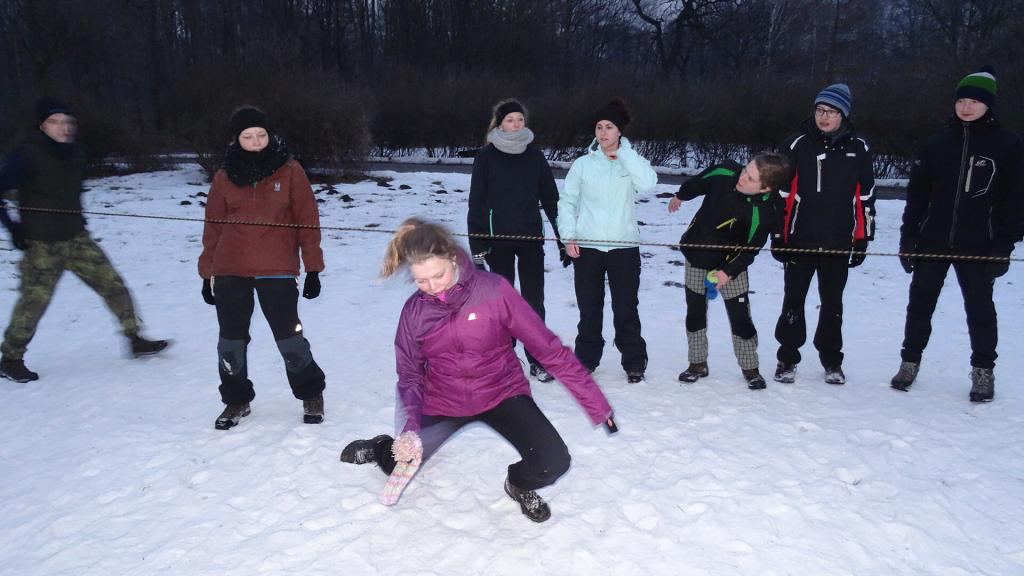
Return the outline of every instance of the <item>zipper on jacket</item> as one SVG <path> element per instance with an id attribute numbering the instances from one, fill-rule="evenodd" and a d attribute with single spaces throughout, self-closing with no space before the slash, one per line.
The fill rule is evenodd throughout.
<path id="1" fill-rule="evenodd" d="M 826 154 L 822 153 L 816 157 L 817 161 L 817 186 L 816 191 L 820 193 L 822 190 L 822 172 L 823 162 L 826 158 Z"/>
<path id="2" fill-rule="evenodd" d="M 974 162 L 975 157 L 976 156 L 972 155 L 969 161 L 969 165 L 966 182 L 964 187 L 963 192 L 969 193 L 972 179 Z"/>
<path id="3" fill-rule="evenodd" d="M 961 185 L 964 181 L 964 163 L 966 159 L 969 141 L 969 129 L 967 125 L 963 126 L 963 143 L 958 180 L 955 197 L 949 239 L 949 247 L 953 249 L 954 243 L 958 210 L 962 187 Z"/>

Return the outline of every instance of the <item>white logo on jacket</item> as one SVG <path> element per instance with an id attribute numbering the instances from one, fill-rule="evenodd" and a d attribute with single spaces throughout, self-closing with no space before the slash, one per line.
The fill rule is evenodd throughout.
<path id="1" fill-rule="evenodd" d="M 274 191 L 276 192 L 280 192 L 282 187 L 280 182 L 274 182 Z"/>

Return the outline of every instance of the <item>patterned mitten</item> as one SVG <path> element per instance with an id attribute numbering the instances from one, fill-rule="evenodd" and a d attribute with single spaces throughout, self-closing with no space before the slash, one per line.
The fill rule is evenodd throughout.
<path id="1" fill-rule="evenodd" d="M 389 477 L 379 499 L 382 504 L 389 506 L 396 504 L 405 488 L 411 480 L 421 464 L 423 449 L 421 440 L 416 432 L 406 431 L 399 435 L 392 446 L 392 453 L 396 461 L 396 465 Z"/>

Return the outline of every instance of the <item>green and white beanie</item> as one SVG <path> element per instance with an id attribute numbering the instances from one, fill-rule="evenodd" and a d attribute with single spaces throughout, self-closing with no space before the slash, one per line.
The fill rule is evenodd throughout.
<path id="1" fill-rule="evenodd" d="M 983 67 L 981 71 L 969 74 L 962 79 L 957 86 L 955 93 L 955 99 L 967 98 L 976 100 L 985 104 L 989 107 L 994 107 L 997 90 L 997 83 L 994 71 L 991 67 Z"/>

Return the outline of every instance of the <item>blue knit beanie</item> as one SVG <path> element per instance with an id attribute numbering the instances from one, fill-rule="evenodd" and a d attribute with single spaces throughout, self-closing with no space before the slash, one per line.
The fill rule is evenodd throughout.
<path id="1" fill-rule="evenodd" d="M 852 95 L 848 86 L 843 83 L 837 83 L 826 87 L 816 96 L 814 104 L 825 104 L 839 110 L 842 114 L 844 118 L 848 118 L 852 108 Z"/>

